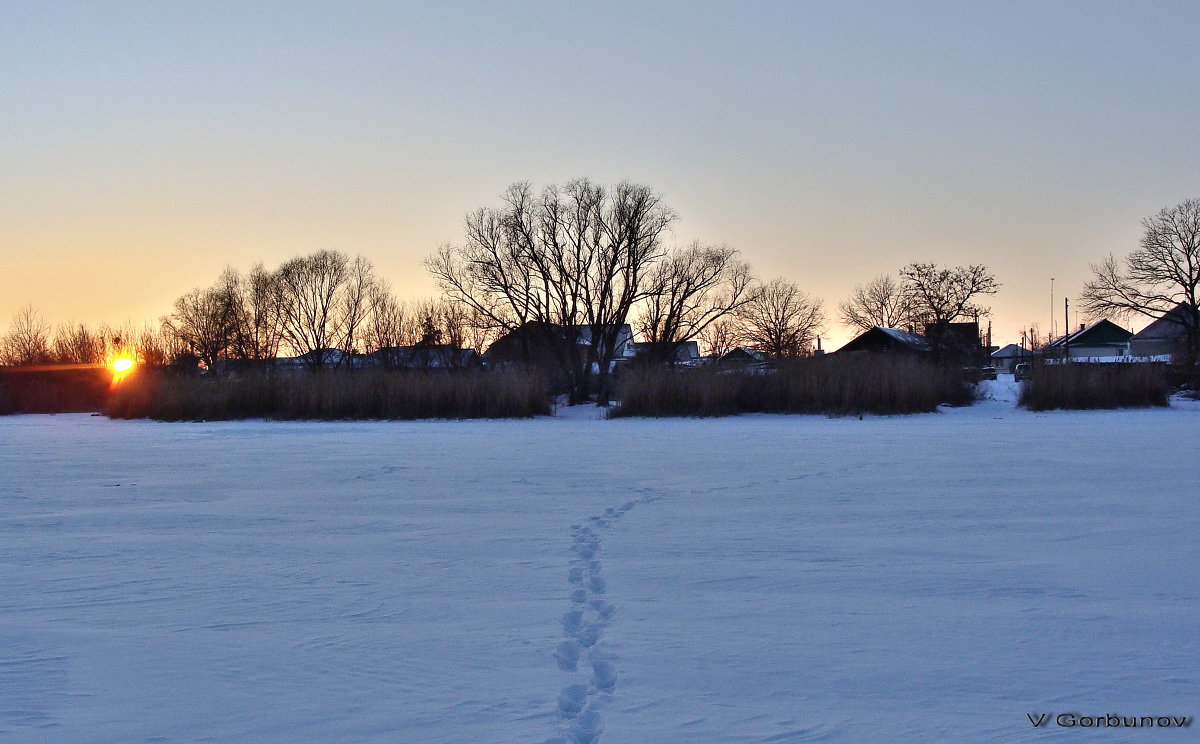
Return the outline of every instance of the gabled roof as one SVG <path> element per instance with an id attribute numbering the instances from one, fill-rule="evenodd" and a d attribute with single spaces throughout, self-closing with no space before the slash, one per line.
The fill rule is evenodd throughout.
<path id="1" fill-rule="evenodd" d="M 1048 348 L 1060 348 L 1065 345 L 1080 346 L 1124 346 L 1134 334 L 1130 331 L 1125 329 L 1106 319 L 1102 319 L 1068 335 L 1060 337 L 1048 344 Z"/>
<path id="2" fill-rule="evenodd" d="M 657 351 L 663 351 L 665 355 L 673 357 L 677 361 L 694 361 L 700 358 L 698 342 L 694 340 L 676 342 L 630 342 L 627 346 L 627 356 L 636 357 L 650 355 Z"/>
<path id="3" fill-rule="evenodd" d="M 879 331 L 886 334 L 902 344 L 913 347 L 914 349 L 925 350 L 932 349 L 929 341 L 924 337 L 915 333 L 898 329 L 879 327 L 875 327 Z"/>
<path id="4" fill-rule="evenodd" d="M 465 367 L 477 362 L 477 353 L 472 349 L 465 349 L 449 344 L 433 344 L 423 345 L 419 344 L 410 346 L 386 347 L 377 350 L 367 355 L 367 359 L 372 363 L 390 367 L 409 368 L 438 368 Z"/>
<path id="5" fill-rule="evenodd" d="M 1156 339 L 1171 340 L 1186 337 L 1187 329 L 1190 324 L 1188 320 L 1189 307 L 1184 303 L 1180 303 L 1173 308 L 1152 322 L 1132 337 L 1133 341 L 1152 340 Z"/>
<path id="6" fill-rule="evenodd" d="M 991 358 L 1003 359 L 1004 358 L 1014 358 L 1031 356 L 1031 352 L 1018 344 L 1011 343 L 990 354 Z"/>
<path id="7" fill-rule="evenodd" d="M 277 365 L 284 366 L 339 366 L 357 359 L 357 355 L 347 353 L 339 349 L 324 348 L 312 350 L 296 357 L 281 357 L 275 360 Z"/>
<path id="8" fill-rule="evenodd" d="M 933 348 L 929 341 L 923 336 L 904 330 L 875 326 L 862 333 L 840 348 L 834 353 L 879 352 L 895 351 L 912 352 L 931 352 Z"/>
<path id="9" fill-rule="evenodd" d="M 720 357 L 720 361 L 741 361 L 764 362 L 767 360 L 767 356 L 755 350 L 744 347 L 736 347 Z"/>
<path id="10" fill-rule="evenodd" d="M 612 324 L 602 326 L 602 331 L 612 332 L 615 336 L 617 347 L 630 342 L 633 335 L 631 325 L 627 323 L 619 326 Z M 592 337 L 592 326 L 587 324 L 574 325 L 577 341 L 580 344 L 590 344 Z"/>
<path id="11" fill-rule="evenodd" d="M 553 356 L 573 343 L 582 354 L 591 345 L 592 329 L 591 325 L 572 325 L 568 326 L 538 321 L 529 321 L 503 334 L 493 342 L 485 352 L 483 357 L 493 363 L 533 363 L 551 365 L 557 364 Z M 612 334 L 614 358 L 632 357 L 632 329 L 629 323 L 619 325 L 611 324 L 599 327 L 602 332 Z"/>

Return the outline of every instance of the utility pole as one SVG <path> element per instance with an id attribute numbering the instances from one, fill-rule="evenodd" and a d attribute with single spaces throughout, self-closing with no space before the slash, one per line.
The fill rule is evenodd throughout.
<path id="1" fill-rule="evenodd" d="M 1055 336 L 1054 305 L 1054 277 L 1050 277 L 1050 299 L 1051 315 L 1049 332 L 1052 340 Z"/>
<path id="2" fill-rule="evenodd" d="M 1069 322 L 1069 298 L 1064 298 L 1064 364 L 1069 360 L 1069 338 L 1071 334 Z"/>

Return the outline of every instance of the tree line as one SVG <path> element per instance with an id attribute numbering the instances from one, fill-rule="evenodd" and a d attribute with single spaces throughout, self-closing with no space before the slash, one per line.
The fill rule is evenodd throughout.
<path id="1" fill-rule="evenodd" d="M 244 274 L 232 267 L 227 268 L 212 287 L 194 289 L 177 300 L 172 312 L 161 320 L 165 333 L 178 341 L 208 369 L 225 360 L 269 360 L 286 351 L 319 366 L 325 363 L 320 353 L 331 349 L 357 354 L 395 346 L 446 344 L 479 350 L 488 342 L 483 328 L 466 309 L 441 299 L 406 302 L 399 301 L 386 281 L 377 276 L 370 261 L 361 256 L 351 257 L 338 251 L 324 250 L 287 260 L 273 271 L 258 263 Z"/>
<path id="2" fill-rule="evenodd" d="M 81 322 L 73 322 L 52 326 L 37 308 L 27 304 L 14 314 L 8 332 L 0 338 L 0 366 L 69 365 L 99 365 L 116 356 L 136 354 L 144 363 L 158 365 L 164 364 L 185 350 L 160 328 L 150 325 L 127 324 L 121 327 L 102 325 L 93 327 Z"/>
<path id="3" fill-rule="evenodd" d="M 441 246 L 424 264 L 442 291 L 439 298 L 401 302 L 367 259 L 328 249 L 290 259 L 272 270 L 259 263 L 244 272 L 230 266 L 212 284 L 183 294 L 156 328 L 114 330 L 77 324 L 51 329 L 32 307 L 21 309 L 0 344 L 0 364 L 96 363 L 119 345 L 136 346 L 144 362 L 159 363 L 190 358 L 211 369 L 223 361 L 272 359 L 284 352 L 322 362 L 322 349 L 361 353 L 389 347 L 444 344 L 481 351 L 500 336 L 512 334 L 520 345 L 553 357 L 577 401 L 592 396 L 618 353 L 620 327 L 629 323 L 645 344 L 645 359 L 662 362 L 673 359 L 680 345 L 695 339 L 712 355 L 745 345 L 772 359 L 809 356 L 828 321 L 822 302 L 788 279 L 759 280 L 736 249 L 717 244 L 668 245 L 668 236 L 678 217 L 651 187 L 625 182 L 607 187 L 582 179 L 537 190 L 525 182 L 508 187 L 498 205 L 481 207 L 466 215 L 463 241 Z M 1193 337 L 1200 266 L 1200 201 L 1190 200 L 1146 220 L 1142 245 L 1122 263 L 1111 257 L 1095 267 L 1082 299 L 1091 312 L 1141 313 L 1155 318 L 1181 301 L 1191 312 Z M 980 318 L 990 311 L 978 302 L 1002 286 L 984 264 L 944 267 L 929 263 L 909 263 L 893 275 L 882 275 L 858 286 L 837 308 L 838 320 L 848 328 L 865 330 L 875 326 L 922 331 L 926 325 Z"/>
<path id="4" fill-rule="evenodd" d="M 527 182 L 510 185 L 498 206 L 482 207 L 466 215 L 464 241 L 441 246 L 424 264 L 441 288 L 441 297 L 413 302 L 400 301 L 366 258 L 328 249 L 293 258 L 270 270 L 261 263 L 244 272 L 229 266 L 211 286 L 195 288 L 177 299 L 154 332 L 144 329 L 136 337 L 144 362 L 194 360 L 211 370 L 223 361 L 275 359 L 284 351 L 320 364 L 325 348 L 358 353 L 399 346 L 446 344 L 481 351 L 499 336 L 516 333 L 521 343 L 552 355 L 576 399 L 587 399 L 618 353 L 620 327 L 629 323 L 644 342 L 646 361 L 670 361 L 682 344 L 696 339 L 712 355 L 745 345 L 772 359 L 808 356 L 828 323 L 822 302 L 785 278 L 759 281 L 736 249 L 716 244 L 667 245 L 667 235 L 678 218 L 651 187 L 624 182 L 610 188 L 580 179 L 536 191 Z M 994 292 L 998 285 L 982 265 L 944 270 L 930 264 L 913 264 L 903 270 L 901 283 L 884 276 L 861 288 L 841 307 L 843 322 L 853 326 L 902 326 L 922 319 L 949 320 L 980 309 L 969 303 L 974 296 Z M 61 328 L 52 333 L 36 321 L 36 310 L 24 309 L 1 344 L 4 364 L 97 362 L 112 350 L 109 329 Z"/>

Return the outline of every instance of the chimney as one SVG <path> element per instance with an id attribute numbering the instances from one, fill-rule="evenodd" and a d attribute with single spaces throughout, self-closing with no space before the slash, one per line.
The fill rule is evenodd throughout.
<path id="1" fill-rule="evenodd" d="M 1086 327 L 1084 323 L 1080 323 L 1079 327 L 1079 331 L 1083 331 L 1085 328 Z"/>

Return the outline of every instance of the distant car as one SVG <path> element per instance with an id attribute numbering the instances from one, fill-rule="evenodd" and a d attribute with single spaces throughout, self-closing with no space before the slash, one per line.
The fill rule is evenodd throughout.
<path id="1" fill-rule="evenodd" d="M 988 366 L 980 369 L 980 379 L 985 380 L 997 380 L 997 371 L 995 367 Z"/>
<path id="2" fill-rule="evenodd" d="M 1014 368 L 1014 377 L 1015 381 L 1022 381 L 1028 379 L 1031 373 L 1031 364 L 1027 362 L 1018 363 Z"/>

